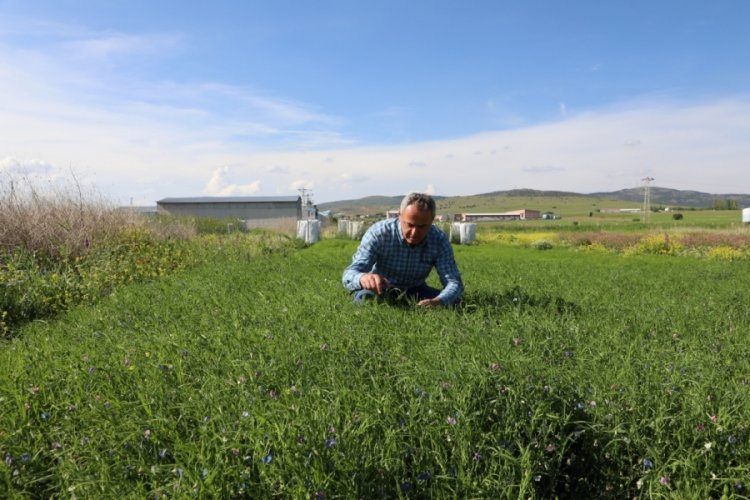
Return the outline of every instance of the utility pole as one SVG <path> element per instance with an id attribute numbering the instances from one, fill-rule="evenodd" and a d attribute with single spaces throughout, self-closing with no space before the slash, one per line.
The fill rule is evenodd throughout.
<path id="1" fill-rule="evenodd" d="M 297 190 L 301 193 L 302 209 L 306 213 L 304 218 L 308 219 L 312 218 L 311 215 L 311 211 L 314 211 L 313 207 L 312 190 L 305 188 L 300 188 Z"/>
<path id="2" fill-rule="evenodd" d="M 649 176 L 642 179 L 644 183 L 644 196 L 643 207 L 642 209 L 643 213 L 642 222 L 648 223 L 650 215 L 650 183 L 656 179 Z"/>

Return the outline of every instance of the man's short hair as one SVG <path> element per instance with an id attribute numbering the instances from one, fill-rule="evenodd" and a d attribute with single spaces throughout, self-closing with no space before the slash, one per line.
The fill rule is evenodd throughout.
<path id="1" fill-rule="evenodd" d="M 429 194 L 412 192 L 403 197 L 400 207 L 400 213 L 404 212 L 409 205 L 416 205 L 419 210 L 429 210 L 434 220 L 436 213 L 436 204 L 433 198 Z"/>

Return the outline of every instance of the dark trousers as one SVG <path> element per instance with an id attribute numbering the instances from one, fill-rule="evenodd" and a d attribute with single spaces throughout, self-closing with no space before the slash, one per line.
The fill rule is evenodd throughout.
<path id="1" fill-rule="evenodd" d="M 356 303 L 362 303 L 377 298 L 383 299 L 389 302 L 399 302 L 412 300 L 418 302 L 424 299 L 431 299 L 436 297 L 440 294 L 440 290 L 431 287 L 424 283 L 423 284 L 403 290 L 394 287 L 390 288 L 385 292 L 379 296 L 373 291 L 365 289 L 358 290 L 353 293 L 353 301 Z"/>

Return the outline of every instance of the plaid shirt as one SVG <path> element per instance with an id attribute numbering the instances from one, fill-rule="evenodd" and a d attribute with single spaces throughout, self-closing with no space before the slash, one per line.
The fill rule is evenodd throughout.
<path id="1" fill-rule="evenodd" d="M 433 267 L 436 269 L 443 288 L 438 297 L 445 305 L 456 303 L 464 289 L 460 273 L 457 267 L 451 245 L 445 234 L 435 226 L 431 226 L 425 239 L 418 246 L 410 247 L 404 240 L 398 218 L 380 221 L 372 225 L 364 235 L 351 263 L 344 271 L 342 280 L 345 288 L 352 291 L 361 289 L 360 279 L 363 274 L 371 272 L 384 276 L 392 286 L 403 290 L 424 284 Z"/>

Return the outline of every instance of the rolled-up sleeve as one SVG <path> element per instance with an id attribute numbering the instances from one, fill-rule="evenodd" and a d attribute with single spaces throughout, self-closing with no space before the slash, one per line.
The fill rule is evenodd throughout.
<path id="1" fill-rule="evenodd" d="M 360 279 L 362 275 L 371 271 L 376 261 L 377 256 L 376 247 L 376 238 L 371 229 L 364 234 L 359 247 L 352 259 L 351 263 L 344 271 L 342 279 L 343 286 L 350 291 L 355 291 L 361 289 Z"/>
<path id="2" fill-rule="evenodd" d="M 462 278 L 457 266 L 452 248 L 449 241 L 445 238 L 441 243 L 440 251 L 435 263 L 435 267 L 443 288 L 438 297 L 444 305 L 450 305 L 456 303 L 460 298 L 464 289 Z"/>

